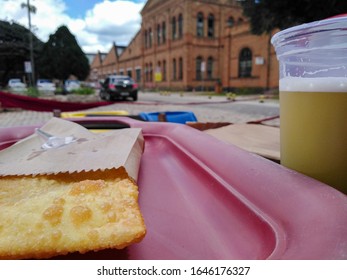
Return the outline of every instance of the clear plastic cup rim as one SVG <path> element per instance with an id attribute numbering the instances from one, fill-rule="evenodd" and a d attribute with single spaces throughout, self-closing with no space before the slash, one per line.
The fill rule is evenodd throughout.
<path id="1" fill-rule="evenodd" d="M 306 23 L 285 29 L 276 33 L 271 39 L 271 43 L 275 48 L 280 47 L 281 43 L 284 43 L 286 40 L 308 35 L 309 34 L 323 32 L 338 30 L 342 30 L 347 32 L 347 14 L 342 14 L 344 15 L 339 15 L 329 18 L 323 20 L 315 21 L 308 23 Z"/>

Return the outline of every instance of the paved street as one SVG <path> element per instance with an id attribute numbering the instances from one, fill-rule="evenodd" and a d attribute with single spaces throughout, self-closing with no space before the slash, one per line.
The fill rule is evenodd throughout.
<path id="1" fill-rule="evenodd" d="M 89 111 L 125 110 L 131 115 L 136 115 L 142 112 L 175 111 L 192 111 L 196 116 L 199 122 L 220 122 L 243 123 L 262 119 L 278 115 L 279 111 L 278 101 L 270 99 L 266 99 L 262 102 L 256 97 L 237 97 L 235 103 L 223 96 L 214 96 L 201 95 L 190 93 L 177 94 L 140 92 L 138 102 L 128 102 L 130 101 L 116 102 L 111 105 L 90 109 Z M 18 110 L 14 111 L 0 112 L 0 127 L 21 126 L 41 124 L 50 119 L 54 114 L 50 112 L 38 112 Z M 279 125 L 279 118 L 268 122 L 274 125 Z M 62 96 L 58 97 L 63 100 L 69 97 Z"/>

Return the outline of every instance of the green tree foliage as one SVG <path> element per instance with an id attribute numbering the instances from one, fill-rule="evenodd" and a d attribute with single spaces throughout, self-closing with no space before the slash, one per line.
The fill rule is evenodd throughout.
<path id="1" fill-rule="evenodd" d="M 44 44 L 41 57 L 39 63 L 38 71 L 40 76 L 44 78 L 52 78 L 63 80 L 68 79 L 70 75 L 75 75 L 78 79 L 83 80 L 88 76 L 90 68 L 87 57 L 86 56 L 78 44 L 74 36 L 72 35 L 67 27 L 63 25 L 64 26 L 59 27 L 55 33 L 49 36 L 49 40 Z"/>
<path id="2" fill-rule="evenodd" d="M 0 21 L 0 82 L 3 86 L 7 84 L 8 79 L 17 77 L 21 78 L 25 75 L 24 70 L 24 62 L 30 60 L 29 37 L 29 30 L 21 25 L 13 22 L 13 23 L 5 21 Z M 43 44 L 34 34 L 33 37 L 33 43 L 34 57 L 37 59 L 42 48 Z"/>
<path id="3" fill-rule="evenodd" d="M 244 14 L 250 19 L 251 29 L 252 33 L 259 35 L 264 33 L 268 33 L 275 28 L 283 29 L 300 24 L 323 19 L 340 14 L 347 13 L 347 0 L 328 0 L 330 1 L 322 0 L 244 0 L 242 3 Z"/>

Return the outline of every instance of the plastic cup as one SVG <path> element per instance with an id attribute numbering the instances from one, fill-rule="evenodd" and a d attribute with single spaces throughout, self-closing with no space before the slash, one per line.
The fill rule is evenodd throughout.
<path id="1" fill-rule="evenodd" d="M 277 57 L 279 61 L 280 73 L 279 87 L 280 95 L 280 128 L 281 164 L 285 166 L 319 180 L 347 194 L 347 16 L 341 16 L 301 25 L 278 32 L 272 38 L 271 42 L 275 48 Z"/>

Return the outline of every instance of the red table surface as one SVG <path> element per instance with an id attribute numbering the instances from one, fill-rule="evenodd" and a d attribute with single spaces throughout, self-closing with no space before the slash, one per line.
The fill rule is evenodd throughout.
<path id="1" fill-rule="evenodd" d="M 145 139 L 145 148 L 141 160 L 138 181 L 140 194 L 139 201 L 147 228 L 147 234 L 143 241 L 122 250 L 107 250 L 82 254 L 76 253 L 57 258 L 72 259 L 238 259 L 248 260 L 257 259 L 347 259 L 347 196 L 331 187 L 254 154 L 245 151 L 233 145 L 225 143 L 205 133 L 184 125 L 171 123 L 143 122 L 123 117 L 95 117 L 72 120 L 83 125 L 92 123 L 100 125 L 118 123 L 141 128 Z M 0 128 L 0 150 L 34 132 L 35 126 L 24 127 Z"/>

